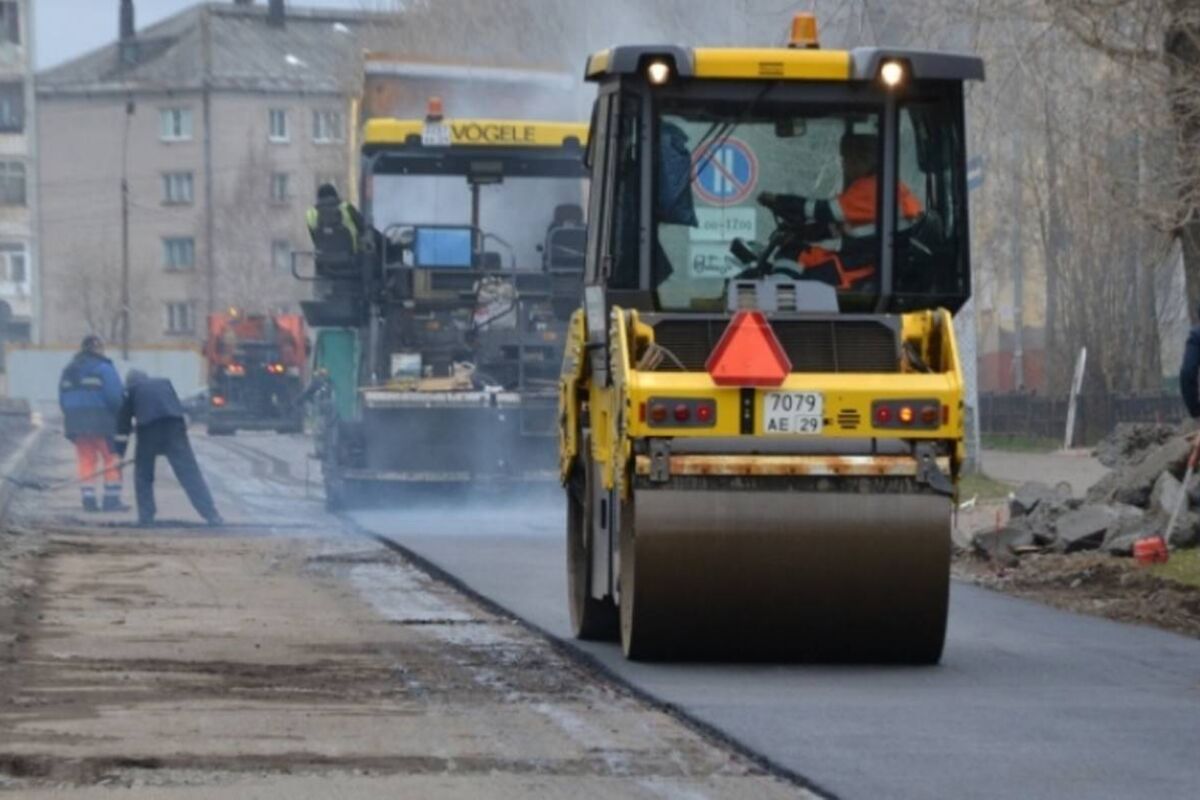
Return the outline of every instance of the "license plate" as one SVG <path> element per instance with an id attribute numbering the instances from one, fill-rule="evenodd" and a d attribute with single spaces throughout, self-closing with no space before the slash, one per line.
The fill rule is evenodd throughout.
<path id="1" fill-rule="evenodd" d="M 768 434 L 812 435 L 821 433 L 823 428 L 823 395 L 815 392 L 768 392 L 763 395 L 763 430 Z"/>

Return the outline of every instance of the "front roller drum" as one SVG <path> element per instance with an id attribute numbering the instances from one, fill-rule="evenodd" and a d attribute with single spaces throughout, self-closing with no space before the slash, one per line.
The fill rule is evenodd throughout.
<path id="1" fill-rule="evenodd" d="M 942 654 L 948 609 L 951 507 L 946 497 L 915 491 L 909 493 L 818 492 L 742 489 L 638 489 L 622 523 L 620 548 L 620 604 L 622 645 L 628 657 L 643 659 L 703 658 L 936 663 Z"/>

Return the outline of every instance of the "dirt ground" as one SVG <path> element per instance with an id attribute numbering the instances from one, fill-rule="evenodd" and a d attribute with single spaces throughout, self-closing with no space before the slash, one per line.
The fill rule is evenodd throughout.
<path id="1" fill-rule="evenodd" d="M 1014 566 L 1001 566 L 968 553 L 956 557 L 953 568 L 955 576 L 975 584 L 1068 610 L 1101 616 L 1119 621 L 1150 625 L 1200 639 L 1200 588 L 1161 577 L 1129 558 L 1118 558 L 1105 554 L 1033 554 L 1022 556 Z"/>
<path id="2" fill-rule="evenodd" d="M 521 625 L 483 609 L 322 512 L 288 470 L 239 457 L 237 448 L 197 441 L 230 527 L 215 531 L 178 522 L 151 530 L 132 529 L 129 514 L 113 518 L 76 512 L 77 489 L 20 494 L 14 504 L 3 560 L 0 655 L 0 791 L 31 799 L 109 796 L 136 798 L 504 798 L 513 797 L 778 798 L 812 796 L 581 667 Z M 160 467 L 160 505 L 164 519 L 187 520 L 193 514 Z M 51 436 L 34 468 L 43 475 L 68 469 L 70 451 Z M 240 485 L 244 498 L 220 489 Z"/>
<path id="3" fill-rule="evenodd" d="M 973 508 L 959 513 L 955 530 L 956 551 L 952 568 L 955 577 L 971 583 L 1076 612 L 1101 616 L 1119 621 L 1145 624 L 1200 638 L 1200 587 L 1172 580 L 1136 563 L 1132 558 L 1115 557 L 1104 553 L 1029 553 L 1002 563 L 976 555 L 968 545 L 973 532 L 1004 526 L 1008 519 L 1007 500 L 979 502 Z M 1023 453 L 1025 479 L 1052 484 L 1058 479 L 1082 484 L 1081 476 L 1096 475 L 1096 465 L 1078 455 L 1058 457 Z"/>

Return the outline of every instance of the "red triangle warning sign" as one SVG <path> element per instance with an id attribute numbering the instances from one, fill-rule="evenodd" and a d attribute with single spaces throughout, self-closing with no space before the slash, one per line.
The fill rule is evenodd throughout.
<path id="1" fill-rule="evenodd" d="M 791 371 L 791 363 L 765 316 L 759 311 L 743 311 L 737 312 L 706 362 L 706 369 L 716 384 L 726 386 L 779 386 Z"/>

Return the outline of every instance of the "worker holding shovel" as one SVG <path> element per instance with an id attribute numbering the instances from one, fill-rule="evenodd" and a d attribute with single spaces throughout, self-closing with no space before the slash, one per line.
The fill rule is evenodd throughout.
<path id="1" fill-rule="evenodd" d="M 112 362 L 104 356 L 104 345 L 99 336 L 89 335 L 83 339 L 80 350 L 62 372 L 59 387 L 59 400 L 64 419 L 65 435 L 76 447 L 78 478 L 81 484 L 82 504 L 85 511 L 121 511 L 129 509 L 121 503 L 122 477 L 113 445 L 117 429 L 117 414 L 123 398 L 122 382 Z M 95 479 L 103 474 L 103 501 L 98 504 Z"/>

